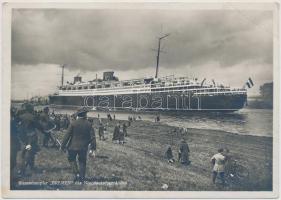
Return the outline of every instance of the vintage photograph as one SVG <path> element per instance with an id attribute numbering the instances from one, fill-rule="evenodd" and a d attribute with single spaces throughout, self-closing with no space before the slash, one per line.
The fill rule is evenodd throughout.
<path id="1" fill-rule="evenodd" d="M 275 44 L 279 38 L 275 30 L 277 23 L 276 15 L 277 5 L 272 3 L 242 5 L 224 2 L 219 4 L 194 6 L 187 3 L 152 3 L 94 4 L 87 6 L 52 5 L 48 7 L 37 3 L 34 7 L 8 5 L 10 10 L 10 86 L 9 113 L 6 123 L 10 123 L 7 142 L 10 146 L 4 151 L 9 152 L 9 191 L 135 191 L 174 192 L 180 191 L 191 192 L 204 192 L 208 191 L 225 192 L 241 191 L 273 193 L 276 187 L 274 179 L 278 162 L 275 152 L 278 129 L 273 128 L 278 116 L 274 114 L 279 105 L 277 93 L 279 85 L 279 78 Z"/>

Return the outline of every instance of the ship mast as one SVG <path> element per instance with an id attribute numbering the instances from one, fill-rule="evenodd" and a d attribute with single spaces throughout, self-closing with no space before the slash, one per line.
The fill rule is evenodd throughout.
<path id="1" fill-rule="evenodd" d="M 155 78 L 159 77 L 158 76 L 159 66 L 160 52 L 163 52 L 159 49 L 161 49 L 161 40 L 169 36 L 171 34 L 167 34 L 159 38 L 158 39 L 158 45 L 157 56 L 157 60 L 156 71 Z"/>
<path id="2" fill-rule="evenodd" d="M 61 82 L 61 86 L 63 86 L 64 82 L 64 69 L 65 65 L 62 65 L 62 71 Z"/>

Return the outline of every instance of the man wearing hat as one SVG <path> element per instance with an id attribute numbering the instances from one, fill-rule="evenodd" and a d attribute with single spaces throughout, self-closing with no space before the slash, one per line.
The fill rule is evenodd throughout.
<path id="1" fill-rule="evenodd" d="M 37 153 L 40 149 L 38 143 L 38 133 L 43 130 L 41 126 L 38 122 L 34 114 L 34 108 L 32 104 L 27 103 L 27 104 L 23 105 L 25 106 L 25 112 L 19 116 L 20 125 L 19 128 L 19 136 L 24 145 L 24 147 L 21 154 L 21 161 L 19 173 L 21 175 L 25 175 L 26 168 L 29 166 L 32 171 L 34 169 L 35 161 L 35 157 Z"/>
<path id="2" fill-rule="evenodd" d="M 105 128 L 103 124 L 101 123 L 100 122 L 99 129 L 99 133 L 98 131 L 99 135 L 99 139 L 101 140 L 105 140 L 104 134 L 104 130 Z"/>
<path id="3" fill-rule="evenodd" d="M 74 120 L 70 125 L 64 138 L 62 142 L 61 149 L 63 150 L 66 148 L 68 151 L 68 160 L 72 168 L 74 175 L 74 181 L 84 182 L 86 169 L 86 165 L 88 146 L 90 146 L 90 152 L 94 152 L 96 149 L 96 142 L 95 133 L 91 123 L 87 119 L 87 114 L 88 110 L 84 108 L 77 112 L 77 120 Z M 78 156 L 78 164 L 76 160 Z M 79 163 L 79 169 L 78 167 Z"/>
<path id="4" fill-rule="evenodd" d="M 118 122 L 115 127 L 113 132 L 113 136 L 112 139 L 113 143 L 119 143 L 120 133 L 120 125 Z"/>

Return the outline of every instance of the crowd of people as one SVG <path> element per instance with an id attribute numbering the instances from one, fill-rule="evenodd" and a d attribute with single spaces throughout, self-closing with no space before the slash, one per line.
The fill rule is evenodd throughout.
<path id="1" fill-rule="evenodd" d="M 118 122 L 114 128 L 113 135 L 112 139 L 113 143 L 118 144 L 124 144 L 125 142 L 125 137 L 128 137 L 127 130 L 127 125 L 124 123 L 123 122 L 122 129 L 121 128 L 120 122 L 119 124 Z"/>
<path id="2" fill-rule="evenodd" d="M 39 111 L 34 110 L 33 104 L 25 104 L 22 109 L 18 110 L 14 108 L 11 109 L 11 180 L 12 188 L 15 181 L 15 176 L 13 171 L 17 171 L 17 177 L 25 176 L 26 170 L 29 166 L 30 170 L 35 170 L 35 156 L 40 151 L 39 136 L 42 135 L 42 147 L 49 148 L 50 142 L 52 147 L 57 147 L 63 151 L 67 150 L 68 154 L 67 158 L 74 174 L 74 181 L 84 182 L 85 178 L 87 155 L 95 158 L 96 143 L 95 128 L 92 119 L 87 118 L 87 114 L 88 110 L 84 108 L 80 109 L 73 115 L 60 114 L 56 114 L 47 107 Z M 143 119 L 139 116 L 128 116 L 128 121 L 121 124 L 116 118 L 115 113 L 112 117 L 108 112 L 107 117 L 109 121 L 116 121 L 114 129 L 112 133 L 112 143 L 123 145 L 128 134 L 128 129 L 134 121 Z M 218 153 L 211 158 L 213 165 L 213 173 L 212 180 L 214 184 L 218 175 L 224 183 L 224 167 L 227 157 L 223 153 L 223 149 L 219 149 Z M 178 149 L 178 156 L 177 161 L 183 165 L 190 165 L 190 149 L 184 136 L 181 138 Z M 109 127 L 108 123 L 103 123 L 98 113 L 98 123 L 96 124 L 99 140 L 102 141 L 106 140 L 109 132 Z M 165 151 L 165 157 L 169 163 L 173 163 L 177 160 L 174 157 L 171 144 Z M 58 131 L 66 131 L 61 143 L 52 134 L 53 130 Z M 187 128 L 174 129 L 174 132 L 180 132 L 183 136 L 187 135 Z M 160 122 L 160 115 L 155 116 L 155 122 Z M 20 162 L 17 162 L 17 155 L 20 151 Z"/>
<path id="3" fill-rule="evenodd" d="M 213 156 L 210 160 L 213 166 L 212 173 L 212 180 L 213 184 L 216 184 L 217 175 L 220 179 L 223 186 L 225 183 L 225 165 L 229 158 L 228 157 L 228 149 L 218 148 L 218 153 Z M 189 165 L 191 162 L 189 158 L 190 150 L 188 145 L 185 139 L 182 139 L 179 146 L 178 155 L 178 159 L 177 161 L 183 165 Z M 171 145 L 168 145 L 167 149 L 164 156 L 166 160 L 170 163 L 172 163 L 176 162 L 176 161 L 173 154 L 172 147 Z"/>
<path id="4" fill-rule="evenodd" d="M 185 139 L 182 139 L 179 146 L 178 155 L 178 159 L 177 161 L 184 165 L 188 165 L 192 162 L 189 159 L 189 155 L 190 151 L 189 147 Z M 169 145 L 165 153 L 165 157 L 169 163 L 174 163 L 176 161 L 173 155 L 172 149 L 171 145 Z"/>
<path id="5" fill-rule="evenodd" d="M 16 177 L 24 177 L 28 168 L 33 172 L 35 168 L 35 160 L 36 154 L 41 150 L 40 146 L 47 148 L 56 147 L 63 151 L 67 150 L 68 154 L 68 160 L 75 176 L 74 181 L 84 181 L 85 177 L 86 161 L 87 153 L 90 147 L 91 156 L 95 155 L 96 142 L 95 129 L 93 119 L 87 117 L 88 110 L 84 108 L 79 110 L 74 115 L 60 114 L 54 113 L 54 111 L 50 112 L 48 106 L 41 110 L 35 110 L 33 105 L 29 103 L 25 103 L 19 110 L 13 107 L 11 109 L 11 181 L 12 188 Z M 127 124 L 123 122 L 122 126 L 117 122 L 113 132 L 112 139 L 113 143 L 124 144 L 125 142 L 125 137 L 128 137 Z M 99 120 L 97 125 L 98 135 L 100 140 L 106 140 L 105 134 L 106 136 L 108 133 L 108 123 L 104 124 L 98 115 Z M 59 132 L 60 131 L 65 131 L 65 136 L 61 142 L 52 135 L 53 131 Z M 115 114 L 112 119 L 110 114 L 106 115 L 110 121 L 115 120 Z M 17 162 L 18 152 L 20 152 L 19 160 Z M 41 145 L 40 144 L 40 138 L 42 138 Z M 18 176 L 15 176 L 14 170 Z M 78 163 L 76 162 L 76 158 L 78 159 Z"/>

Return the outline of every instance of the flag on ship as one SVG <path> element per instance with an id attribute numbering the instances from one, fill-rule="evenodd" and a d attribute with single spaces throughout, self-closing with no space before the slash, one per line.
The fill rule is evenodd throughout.
<path id="1" fill-rule="evenodd" d="M 251 78 L 249 78 L 246 83 L 246 85 L 249 87 L 247 88 L 251 88 L 255 85 L 254 84 Z"/>

